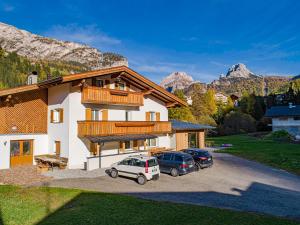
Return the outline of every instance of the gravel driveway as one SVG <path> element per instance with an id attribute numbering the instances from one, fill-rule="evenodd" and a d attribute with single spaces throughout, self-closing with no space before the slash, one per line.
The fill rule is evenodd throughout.
<path id="1" fill-rule="evenodd" d="M 138 185 L 135 181 L 124 178 L 119 178 L 115 179 L 105 176 L 94 178 L 63 179 L 50 181 L 49 186 L 54 186 L 76 188 L 107 192 L 127 194 L 143 198 L 164 201 L 168 201 L 209 206 L 234 209 L 235 210 L 249 211 L 269 214 L 273 215 L 300 219 L 300 177 L 295 175 L 260 164 L 227 154 L 219 153 L 213 153 L 215 163 L 213 167 L 190 174 L 174 178 L 168 175 L 163 174 L 159 181 L 153 181 L 149 182 L 143 186 Z"/>

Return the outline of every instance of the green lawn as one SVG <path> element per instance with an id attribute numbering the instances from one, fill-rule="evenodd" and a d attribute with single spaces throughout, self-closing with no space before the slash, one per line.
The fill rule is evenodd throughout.
<path id="1" fill-rule="evenodd" d="M 118 224 L 122 225 L 127 224 L 146 225 L 144 224 L 166 225 L 183 224 L 187 225 L 192 224 L 211 225 L 220 224 L 224 225 L 228 224 L 251 225 L 255 224 L 260 225 L 298 224 L 297 222 L 273 217 L 259 215 L 251 213 L 236 212 L 227 210 L 205 207 L 188 205 L 149 201 L 126 196 L 66 189 L 56 188 L 24 188 L 12 186 L 0 186 L 0 198 L 1 216 L 2 224 L 18 225 L 37 224 L 98 224 L 111 225 Z"/>
<path id="2" fill-rule="evenodd" d="M 278 142 L 270 140 L 266 140 L 259 138 L 251 137 L 247 135 L 234 135 L 232 136 L 224 136 L 220 137 L 208 138 L 208 141 L 212 141 L 219 145 L 223 143 L 228 143 L 233 144 L 233 147 L 225 150 L 221 150 L 222 152 L 226 152 L 252 160 L 267 164 L 272 166 L 286 170 L 300 175 L 300 144 L 295 144 Z"/>

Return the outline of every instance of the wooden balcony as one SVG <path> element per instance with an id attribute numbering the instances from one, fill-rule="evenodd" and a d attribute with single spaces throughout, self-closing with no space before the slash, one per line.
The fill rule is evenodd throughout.
<path id="1" fill-rule="evenodd" d="M 139 134 L 156 134 L 171 133 L 171 123 L 167 121 L 159 121 L 155 122 L 147 121 L 78 121 L 78 137 L 91 136 L 105 136 L 116 135 Z"/>
<path id="2" fill-rule="evenodd" d="M 102 88 L 91 86 L 87 86 L 89 87 L 84 87 L 82 91 L 82 103 L 106 104 L 120 105 L 135 106 L 143 106 L 144 102 L 144 97 L 143 93 L 127 91 L 118 90 L 112 89 Z"/>

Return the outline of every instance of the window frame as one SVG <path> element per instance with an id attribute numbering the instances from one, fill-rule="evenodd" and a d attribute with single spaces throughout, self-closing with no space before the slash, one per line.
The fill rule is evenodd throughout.
<path id="1" fill-rule="evenodd" d="M 50 112 L 50 122 L 53 123 L 57 124 L 58 123 L 63 123 L 63 116 L 64 112 L 63 108 L 54 108 L 56 109 L 52 109 Z M 55 118 L 57 115 L 57 119 Z"/>

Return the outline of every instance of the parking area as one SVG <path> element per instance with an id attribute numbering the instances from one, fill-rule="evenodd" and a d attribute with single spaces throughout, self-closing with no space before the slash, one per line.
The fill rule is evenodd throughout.
<path id="1" fill-rule="evenodd" d="M 106 192 L 126 194 L 152 200 L 165 201 L 202 205 L 263 213 L 279 216 L 295 218 L 300 219 L 300 178 L 298 176 L 257 163 L 227 154 L 221 153 L 213 153 L 214 161 L 215 162 L 213 167 L 175 178 L 163 173 L 158 181 L 151 181 L 143 185 L 139 185 L 133 180 L 121 177 L 114 179 L 108 176 L 102 176 L 94 178 L 58 179 L 52 180 L 44 185 L 74 188 Z"/>

